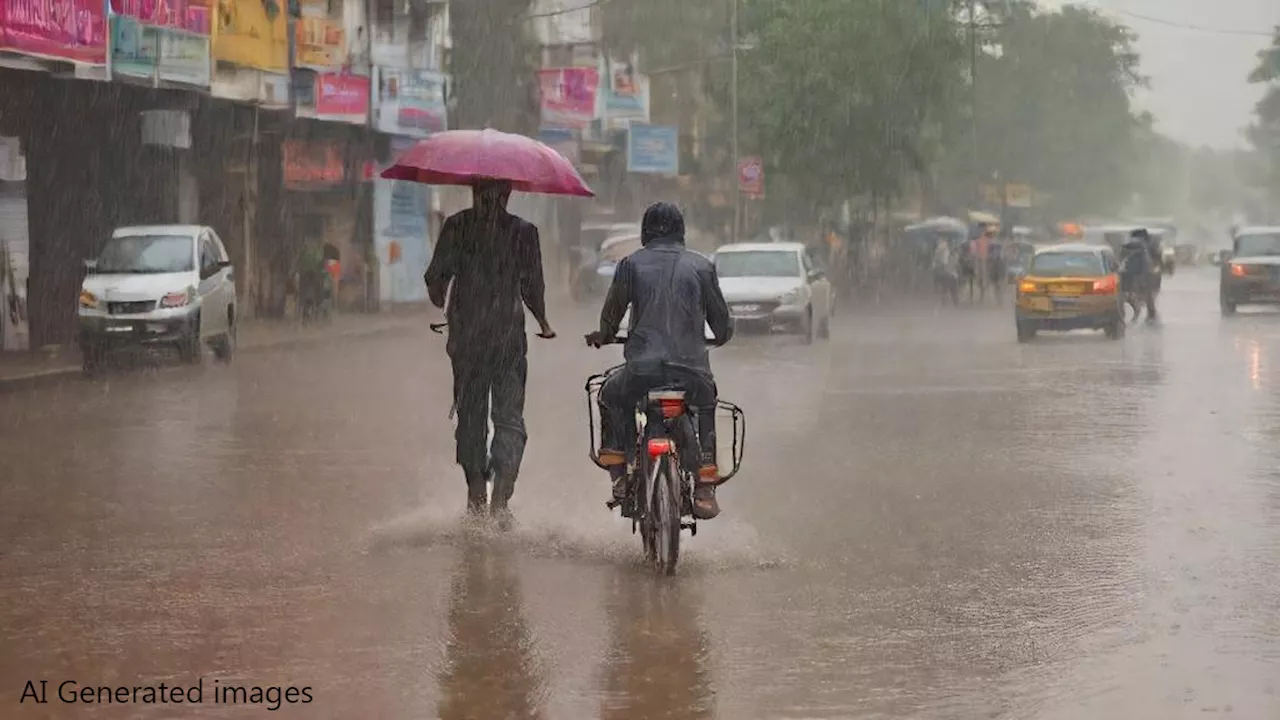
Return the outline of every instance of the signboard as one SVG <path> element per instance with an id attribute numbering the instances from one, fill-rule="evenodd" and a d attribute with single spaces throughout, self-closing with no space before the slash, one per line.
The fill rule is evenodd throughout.
<path id="1" fill-rule="evenodd" d="M 739 191 L 751 197 L 763 197 L 765 193 L 764 182 L 764 171 L 762 159 L 758 157 L 747 157 L 740 160 L 738 166 L 738 177 Z"/>
<path id="2" fill-rule="evenodd" d="M 1029 208 L 1033 206 L 1033 193 L 1032 188 L 1028 185 L 1011 183 L 1005 185 L 1006 203 L 1007 207 L 1020 208 Z"/>
<path id="3" fill-rule="evenodd" d="M 436 71 L 405 69 L 386 67 L 375 67 L 374 72 L 377 93 L 374 111 L 374 125 L 377 130 L 391 134 L 415 137 L 425 137 L 431 133 L 447 130 L 446 90 L 448 78 L 445 74 Z"/>
<path id="4" fill-rule="evenodd" d="M 111 74 L 147 79 L 157 82 L 170 82 L 209 87 L 211 81 L 210 38 L 207 32 L 208 15 L 192 17 L 194 27 L 206 26 L 203 34 L 195 29 L 177 28 L 147 24 L 135 16 L 114 13 L 110 18 L 111 36 Z"/>
<path id="5" fill-rule="evenodd" d="M 265 71 L 281 73 L 288 71 L 288 52 L 289 46 L 285 8 L 288 3 L 259 0 L 218 0 L 215 16 L 216 29 L 212 46 L 212 53 L 215 60 Z"/>
<path id="6" fill-rule="evenodd" d="M 572 163 L 576 165 L 581 161 L 581 144 L 578 137 L 578 131 L 562 128 L 541 128 L 536 138 L 562 155 Z"/>
<path id="7" fill-rule="evenodd" d="M 679 174 L 679 133 L 677 127 L 632 123 L 628 131 L 627 154 L 627 164 L 628 172 L 674 176 Z"/>
<path id="8" fill-rule="evenodd" d="M 431 202 L 430 187 L 414 182 L 384 180 L 377 177 L 374 181 L 374 213 L 375 241 L 379 264 L 379 299 L 385 303 L 423 302 L 427 299 L 422 274 L 430 260 L 430 240 L 428 222 Z M 412 146 L 412 142 L 397 138 L 392 141 L 392 157 L 397 156 Z"/>
<path id="9" fill-rule="evenodd" d="M 0 4 L 0 50 L 42 58 L 105 66 L 107 58 L 107 37 L 106 4 L 101 0 L 2 0 Z"/>
<path id="10" fill-rule="evenodd" d="M 285 140 L 282 147 L 284 184 L 287 189 L 296 190 L 321 190 L 331 188 L 342 184 L 346 177 L 344 156 L 340 147 L 335 142 L 319 141 Z"/>
<path id="11" fill-rule="evenodd" d="M 338 22 L 325 17 L 301 17 L 296 22 L 296 65 L 300 67 L 310 67 L 319 69 L 336 68 L 346 62 L 345 32 L 343 26 Z"/>
<path id="12" fill-rule="evenodd" d="M 580 129 L 590 124 L 595 118 L 600 76 L 598 69 L 587 67 L 569 67 L 538 70 L 542 125 L 550 127 L 560 127 Z"/>
<path id="13" fill-rule="evenodd" d="M 607 76 L 609 81 L 604 89 L 604 118 L 611 122 L 636 122 L 647 123 L 649 119 L 649 78 L 634 71 L 634 64 L 609 61 L 606 65 L 609 71 Z"/>
<path id="14" fill-rule="evenodd" d="M 368 77 L 344 73 L 321 73 L 316 75 L 315 88 L 315 110 L 318 117 L 342 117 L 354 119 L 362 123 L 367 119 L 369 102 L 370 82 Z"/>

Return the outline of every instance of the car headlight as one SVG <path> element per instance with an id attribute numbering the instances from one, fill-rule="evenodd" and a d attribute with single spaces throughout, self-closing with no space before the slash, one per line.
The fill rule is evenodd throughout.
<path id="1" fill-rule="evenodd" d="M 99 300 L 95 295 L 86 289 L 82 289 L 79 298 L 79 306 L 85 308 L 93 308 L 95 309 L 99 307 Z"/>
<path id="2" fill-rule="evenodd" d="M 803 293 L 800 287 L 779 295 L 778 302 L 783 305 L 789 305 L 797 303 L 801 298 Z"/>
<path id="3" fill-rule="evenodd" d="M 177 292 L 169 293 L 163 296 L 160 302 L 161 308 L 176 308 L 185 306 L 194 303 L 196 296 L 196 289 L 189 286 L 186 290 Z"/>

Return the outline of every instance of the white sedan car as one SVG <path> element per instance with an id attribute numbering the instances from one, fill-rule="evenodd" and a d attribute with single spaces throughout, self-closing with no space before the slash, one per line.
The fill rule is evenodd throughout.
<path id="1" fill-rule="evenodd" d="M 234 272 L 225 248 L 211 227 L 191 225 L 122 227 L 114 232 L 96 259 L 85 262 L 87 273 L 79 297 L 79 340 L 86 372 L 95 370 L 109 349 L 131 346 L 172 346 L 189 362 L 199 361 L 203 344 L 209 344 L 219 359 L 230 360 L 234 348 L 236 324 Z"/>
<path id="2" fill-rule="evenodd" d="M 775 243 L 747 243 L 724 245 L 716 251 L 714 258 L 720 286 L 738 328 L 756 326 L 770 331 L 779 329 L 799 334 L 809 343 L 815 337 L 828 338 L 833 307 L 833 295 L 831 285 L 824 272 L 813 265 L 802 243 L 779 242 Z"/>

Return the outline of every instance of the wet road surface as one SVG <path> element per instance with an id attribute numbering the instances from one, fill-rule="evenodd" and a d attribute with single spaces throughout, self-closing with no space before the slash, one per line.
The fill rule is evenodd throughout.
<path id="1" fill-rule="evenodd" d="M 830 343 L 806 347 L 785 338 L 746 338 L 713 354 L 721 392 L 748 412 L 747 467 L 721 494 L 725 514 L 686 540 L 678 578 L 652 578 L 625 523 L 604 510 L 607 482 L 588 462 L 582 381 L 621 353 L 578 348 L 589 315 L 561 315 L 556 342 L 531 340 L 530 441 L 514 504 L 520 526 L 506 538 L 468 530 L 457 520 L 465 489 L 453 455 L 443 338 L 427 332 L 240 357 L 234 367 L 167 368 L 0 395 L 0 677 L 5 717 L 260 717 L 268 705 L 214 704 L 211 685 L 309 687 L 313 702 L 281 707 L 278 716 L 314 718 L 1191 718 L 1209 714 L 1263 720 L 1280 716 L 1280 313 L 1218 317 L 1213 271 L 1186 269 L 1166 284 L 1162 327 L 1136 327 L 1119 343 L 1084 333 L 1015 344 L 1009 310 L 857 309 L 838 318 Z M 193 684 L 204 679 L 202 706 L 59 704 L 54 687 L 65 679 L 88 685 Z M 49 704 L 18 703 L 25 682 L 48 680 Z"/>

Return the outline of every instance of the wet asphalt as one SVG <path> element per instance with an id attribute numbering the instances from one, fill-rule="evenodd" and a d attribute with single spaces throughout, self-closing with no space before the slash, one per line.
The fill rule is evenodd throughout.
<path id="1" fill-rule="evenodd" d="M 241 356 L 234 365 L 123 371 L 0 395 L 0 711 L 4 718 L 298 717 L 303 718 L 1122 718 L 1280 718 L 1280 313 L 1265 311 L 1223 319 L 1217 310 L 1215 270 L 1185 269 L 1166 281 L 1160 327 L 1136 326 L 1118 343 L 1086 332 L 1016 344 L 1010 308 L 844 307 L 829 341 L 809 347 L 783 337 L 743 337 L 712 355 L 722 396 L 745 407 L 749 425 L 745 468 L 720 494 L 725 514 L 685 540 L 677 578 L 653 578 L 626 523 L 604 510 L 607 482 L 586 458 L 584 378 L 621 355 L 579 347 L 591 313 L 567 312 L 554 319 L 561 338 L 531 341 L 528 450 L 513 504 L 519 526 L 506 536 L 460 522 L 465 487 L 453 460 L 444 338 L 426 331 Z M 60 703 L 54 689 L 66 679 L 85 685 L 205 684 L 201 706 Z M 214 703 L 214 686 L 309 687 L 313 702 L 282 705 Z M 19 702 L 26 682 L 44 679 L 50 703 Z"/>

